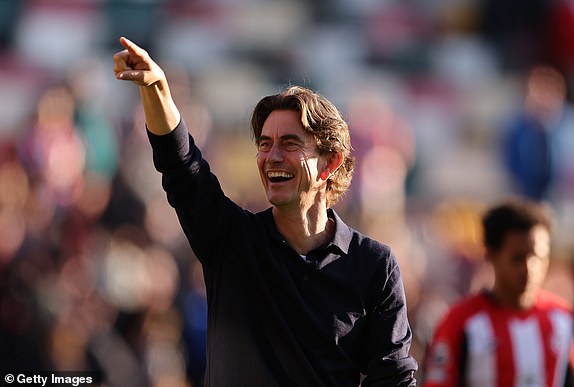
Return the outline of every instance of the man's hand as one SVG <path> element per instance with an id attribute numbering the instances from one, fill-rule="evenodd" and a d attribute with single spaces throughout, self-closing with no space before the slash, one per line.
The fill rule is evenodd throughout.
<path id="1" fill-rule="evenodd" d="M 126 48 L 114 55 L 114 72 L 117 79 L 131 81 L 141 86 L 149 86 L 159 81 L 165 80 L 165 76 L 163 70 L 152 60 L 147 51 L 137 45 L 125 37 L 120 37 L 120 43 Z"/>
<path id="2" fill-rule="evenodd" d="M 120 43 L 126 48 L 114 55 L 114 72 L 117 79 L 130 81 L 140 86 L 140 93 L 145 115 L 147 128 L 153 133 L 157 135 L 163 135 L 171 132 L 177 126 L 180 121 L 180 114 L 171 96 L 166 76 L 160 66 L 154 62 L 146 51 L 126 38 L 121 36 Z"/>

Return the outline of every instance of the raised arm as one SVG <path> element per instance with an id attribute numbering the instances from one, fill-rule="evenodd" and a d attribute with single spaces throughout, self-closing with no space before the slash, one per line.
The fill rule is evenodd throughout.
<path id="1" fill-rule="evenodd" d="M 119 52 L 114 55 L 114 72 L 117 79 L 129 81 L 133 82 L 139 86 L 141 98 L 146 120 L 146 124 L 149 131 L 157 135 L 164 135 L 170 133 L 178 124 L 180 120 L 180 114 L 172 98 L 166 77 L 161 67 L 152 60 L 147 51 L 137 45 L 124 37 L 120 37 L 120 43 L 125 49 Z"/>

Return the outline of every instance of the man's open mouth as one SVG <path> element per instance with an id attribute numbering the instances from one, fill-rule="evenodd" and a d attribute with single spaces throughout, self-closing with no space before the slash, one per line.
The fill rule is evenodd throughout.
<path id="1" fill-rule="evenodd" d="M 294 175 L 290 173 L 284 172 L 267 172 L 267 176 L 270 181 L 275 183 L 276 182 L 282 182 L 290 180 L 295 177 L 294 176 Z"/>

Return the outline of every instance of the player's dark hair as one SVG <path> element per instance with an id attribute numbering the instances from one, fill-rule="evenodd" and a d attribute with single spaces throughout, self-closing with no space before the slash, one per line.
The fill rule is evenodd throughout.
<path id="1" fill-rule="evenodd" d="M 539 203 L 522 198 L 512 198 L 488 210 L 484 215 L 482 219 L 484 245 L 491 250 L 497 250 L 502 247 L 505 238 L 508 233 L 514 231 L 528 231 L 536 226 L 541 225 L 550 231 L 552 227 L 552 220 L 551 215 L 547 207 Z"/>

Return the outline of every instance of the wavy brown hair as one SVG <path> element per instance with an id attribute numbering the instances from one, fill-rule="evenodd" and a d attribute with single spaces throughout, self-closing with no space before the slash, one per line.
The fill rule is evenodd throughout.
<path id="1" fill-rule="evenodd" d="M 336 107 L 323 96 L 307 88 L 299 86 L 290 86 L 280 93 L 262 98 L 255 107 L 251 119 L 251 124 L 254 141 L 258 144 L 264 122 L 271 113 L 276 110 L 290 110 L 298 112 L 304 128 L 315 137 L 320 154 L 339 153 L 343 154 L 343 161 L 341 165 L 331 176 L 327 182 L 327 206 L 331 207 L 338 201 L 350 185 L 354 169 L 355 160 L 351 155 L 351 143 L 348 125 Z"/>

